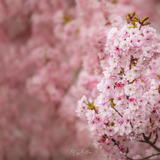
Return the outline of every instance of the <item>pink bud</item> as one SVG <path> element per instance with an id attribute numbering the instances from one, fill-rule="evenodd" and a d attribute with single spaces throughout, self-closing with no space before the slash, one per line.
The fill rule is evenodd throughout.
<path id="1" fill-rule="evenodd" d="M 119 81 L 116 85 L 116 87 L 122 87 L 122 83 L 120 82 Z"/>
<path id="2" fill-rule="evenodd" d="M 130 98 L 129 101 L 129 102 L 133 102 L 135 99 L 134 98 Z"/>
<path id="3" fill-rule="evenodd" d="M 121 146 L 120 149 L 121 152 L 125 151 L 125 147 Z"/>
<path id="4" fill-rule="evenodd" d="M 154 107 L 152 113 L 156 113 L 156 109 Z"/>

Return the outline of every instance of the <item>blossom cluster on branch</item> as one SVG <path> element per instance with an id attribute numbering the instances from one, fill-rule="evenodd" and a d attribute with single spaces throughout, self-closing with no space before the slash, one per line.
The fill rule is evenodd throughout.
<path id="1" fill-rule="evenodd" d="M 128 156 L 131 149 L 129 148 L 130 142 L 143 142 L 147 143 L 154 148 L 156 152 L 160 152 L 160 148 L 156 146 L 159 133 L 160 112 L 160 75 L 158 62 L 160 61 L 160 43 L 158 43 L 156 31 L 152 27 L 148 26 L 149 22 L 147 22 L 148 16 L 142 19 L 138 18 L 135 13 L 128 14 L 127 20 L 129 24 L 125 25 L 121 28 L 114 27 L 109 30 L 107 37 L 105 48 L 105 53 L 107 56 L 106 65 L 103 69 L 103 74 L 101 81 L 97 86 L 100 94 L 94 99 L 89 99 L 84 95 L 78 103 L 77 114 L 81 117 L 86 116 L 93 139 L 95 146 L 101 146 L 104 150 L 109 159 L 131 159 L 133 158 Z M 150 141 L 151 138 L 153 142 Z"/>

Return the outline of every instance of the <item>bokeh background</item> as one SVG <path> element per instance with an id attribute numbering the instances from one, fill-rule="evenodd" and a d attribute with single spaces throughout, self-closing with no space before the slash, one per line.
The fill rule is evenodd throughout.
<path id="1" fill-rule="evenodd" d="M 75 111 L 77 106 L 77 102 L 84 94 L 91 97 L 95 97 L 97 93 L 96 85 L 99 81 L 100 75 L 102 71 L 100 65 L 97 60 L 97 56 L 103 51 L 106 35 L 104 30 L 113 26 L 125 24 L 125 18 L 128 13 L 135 11 L 140 17 L 149 16 L 151 24 L 160 34 L 160 0 L 0 0 L 0 160 L 83 160 L 100 160 L 103 153 L 95 148 L 92 142 L 90 133 L 89 133 L 86 121 L 78 118 Z M 71 152 L 71 150 L 79 151 L 84 148 L 92 153 L 76 157 Z"/>

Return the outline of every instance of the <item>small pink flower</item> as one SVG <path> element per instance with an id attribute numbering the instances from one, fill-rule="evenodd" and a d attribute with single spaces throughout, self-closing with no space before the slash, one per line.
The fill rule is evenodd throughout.
<path id="1" fill-rule="evenodd" d="M 120 82 L 119 81 L 116 85 L 116 87 L 122 87 L 124 85 Z"/>
<path id="2" fill-rule="evenodd" d="M 130 98 L 129 101 L 129 102 L 133 102 L 135 99 L 134 98 Z"/>
<path id="3" fill-rule="evenodd" d="M 121 146 L 120 149 L 121 152 L 124 152 L 125 151 L 125 147 Z"/>
<path id="4" fill-rule="evenodd" d="M 154 107 L 152 113 L 156 113 L 156 109 Z"/>

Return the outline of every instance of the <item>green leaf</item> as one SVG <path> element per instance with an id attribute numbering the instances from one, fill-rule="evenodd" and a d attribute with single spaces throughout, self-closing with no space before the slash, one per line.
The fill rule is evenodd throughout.
<path id="1" fill-rule="evenodd" d="M 70 16 L 72 15 L 68 15 L 63 17 L 64 23 L 65 25 L 70 22 L 72 17 Z"/>
<path id="2" fill-rule="evenodd" d="M 114 126 L 115 124 L 113 121 L 110 125 L 110 126 Z"/>
<path id="3" fill-rule="evenodd" d="M 159 78 L 160 80 L 160 75 L 157 75 Z"/>
<path id="4" fill-rule="evenodd" d="M 111 108 L 114 108 L 115 106 L 114 102 L 111 106 Z"/>
<path id="5" fill-rule="evenodd" d="M 133 18 L 136 14 L 134 11 L 132 14 L 132 16 Z"/>
<path id="6" fill-rule="evenodd" d="M 138 26 L 129 26 L 131 27 L 127 27 L 130 28 L 136 28 Z"/>
<path id="7" fill-rule="evenodd" d="M 140 19 L 137 17 L 134 18 L 136 22 L 140 22 Z"/>
<path id="8" fill-rule="evenodd" d="M 110 98 L 109 101 L 113 102 L 114 98 Z"/>
<path id="9" fill-rule="evenodd" d="M 142 22 L 144 22 L 148 20 L 150 18 L 148 17 L 144 17 L 143 19 L 142 17 Z"/>
<path id="10" fill-rule="evenodd" d="M 147 22 L 143 25 L 148 25 L 152 23 L 149 22 Z"/>
<path id="11" fill-rule="evenodd" d="M 129 17 L 131 17 L 131 14 L 129 13 L 126 15 Z"/>

